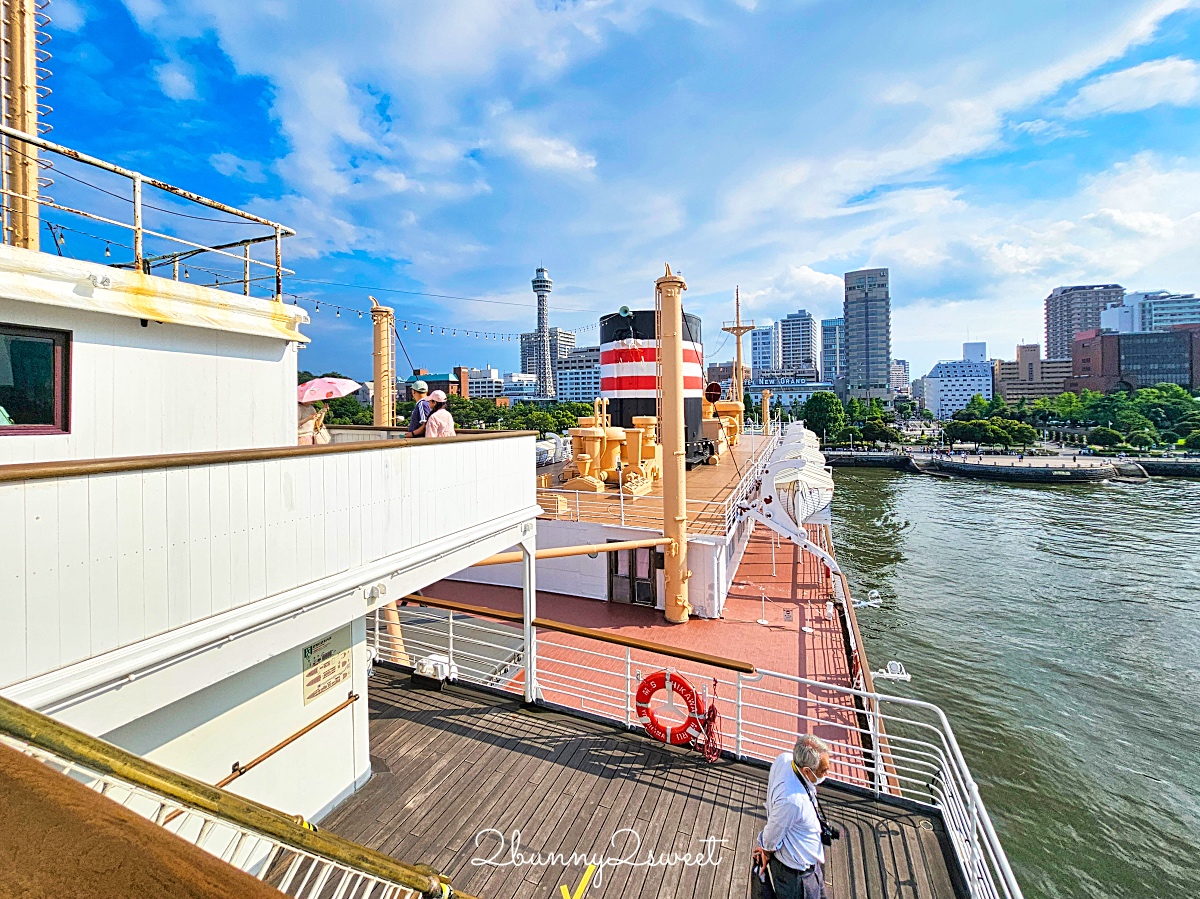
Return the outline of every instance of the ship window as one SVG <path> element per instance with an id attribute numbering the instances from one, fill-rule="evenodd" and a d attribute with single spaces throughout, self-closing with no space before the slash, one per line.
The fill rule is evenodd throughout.
<path id="1" fill-rule="evenodd" d="M 0 434 L 42 434 L 65 433 L 69 431 L 69 387 L 71 332 L 32 328 L 0 322 Z"/>

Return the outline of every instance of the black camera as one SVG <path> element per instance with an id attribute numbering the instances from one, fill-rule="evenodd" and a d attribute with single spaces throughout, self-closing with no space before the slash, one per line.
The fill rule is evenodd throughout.
<path id="1" fill-rule="evenodd" d="M 821 841 L 826 846 L 830 846 L 834 840 L 840 839 L 843 835 L 840 826 L 826 822 L 822 822 L 821 827 Z"/>

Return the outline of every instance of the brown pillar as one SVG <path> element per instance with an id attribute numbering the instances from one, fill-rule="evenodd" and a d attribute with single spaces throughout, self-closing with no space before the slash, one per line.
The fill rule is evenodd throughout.
<path id="1" fill-rule="evenodd" d="M 668 546 L 665 556 L 664 578 L 666 619 L 673 623 L 685 623 L 691 610 L 688 596 L 686 490 L 684 399 L 683 378 L 682 291 L 687 289 L 683 278 L 672 274 L 668 264 L 664 276 L 655 281 L 661 309 L 660 332 L 658 336 L 658 349 L 662 374 L 661 442 L 663 447 L 663 534 L 674 542 Z"/>
<path id="2" fill-rule="evenodd" d="M 37 130 L 36 21 L 34 0 L 4 0 L 3 82 L 2 87 L 5 95 L 3 121 L 9 127 L 36 137 Z M 3 159 L 5 181 L 8 192 L 4 195 L 7 217 L 5 239 L 10 245 L 35 250 L 39 249 L 38 163 L 36 147 L 10 137 L 5 137 Z"/>
<path id="3" fill-rule="evenodd" d="M 379 305 L 375 298 L 371 297 L 374 340 L 373 366 L 374 388 L 373 422 L 376 427 L 394 427 L 396 423 L 396 409 L 394 352 L 394 309 Z"/>

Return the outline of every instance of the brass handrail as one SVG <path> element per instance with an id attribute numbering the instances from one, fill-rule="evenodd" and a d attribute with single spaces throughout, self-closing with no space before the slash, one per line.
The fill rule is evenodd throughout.
<path id="1" fill-rule="evenodd" d="M 435 438 L 411 438 L 303 446 L 292 446 L 234 450 L 223 450 L 83 460 L 70 460 L 0 465 L 0 482 L 67 477 L 79 477 L 99 474 L 166 469 L 205 465 L 360 452 L 413 445 L 420 446 L 444 443 L 454 443 L 533 436 L 538 432 L 530 431 L 503 431 L 469 434 L 462 436 Z"/>
<path id="2" fill-rule="evenodd" d="M 123 749 L 84 733 L 8 699 L 0 696 L 0 732 L 35 747 L 98 773 L 115 777 L 238 826 L 267 836 L 295 850 L 326 858 L 342 865 L 420 892 L 427 897 L 442 897 L 445 878 L 430 866 L 402 863 L 388 856 L 327 832 L 309 830 L 281 812 L 158 765 Z M 455 890 L 455 895 L 467 899 L 472 898 Z"/>

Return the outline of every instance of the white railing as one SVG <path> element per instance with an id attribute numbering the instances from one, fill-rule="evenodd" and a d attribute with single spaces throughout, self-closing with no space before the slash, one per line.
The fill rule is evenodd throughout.
<path id="1" fill-rule="evenodd" d="M 77 233 L 95 241 L 95 249 L 109 258 L 112 246 L 131 250 L 132 260 L 109 265 L 149 273 L 156 267 L 171 266 L 174 279 L 179 280 L 179 264 L 203 256 L 216 258 L 219 264 L 236 266 L 230 271 L 190 265 L 215 278 L 213 287 L 237 286 L 248 297 L 253 283 L 264 280 L 270 282 L 272 298 L 282 301 L 282 276 L 295 274 L 282 266 L 282 238 L 296 234 L 290 227 L 200 195 L 1 124 L 0 131 L 14 153 L 34 157 L 39 149 L 55 155 L 58 175 L 100 194 L 96 201 L 112 207 L 111 199 L 131 204 L 131 222 L 91 211 L 58 202 L 44 194 L 29 196 L 3 187 L 6 206 L 14 199 L 88 220 L 109 233 L 96 234 L 51 222 L 51 236 L 61 255 L 65 232 Z M 216 239 L 198 242 L 145 226 L 145 210 L 208 223 L 205 228 L 211 231 L 213 225 L 251 225 L 264 227 L 268 232 L 234 240 Z M 81 171 L 103 171 L 127 181 L 128 197 L 70 172 L 62 163 L 79 163 Z M 147 186 L 188 205 L 178 210 L 156 206 L 143 200 L 143 191 Z M 252 245 L 270 243 L 274 254 L 266 261 L 251 258 Z M 173 247 L 164 253 L 147 254 L 146 239 L 150 237 Z M 197 214 L 197 207 L 205 207 L 230 217 L 222 220 Z M 128 234 L 133 245 L 124 244 L 121 236 Z M 13 208 L 9 214 L 22 214 Z"/>
<path id="2" fill-rule="evenodd" d="M 599 493 L 551 488 L 538 488 L 537 493 L 544 519 L 597 522 L 633 528 L 661 531 L 663 519 L 663 501 L 661 496 L 628 496 L 622 491 L 615 490 Z M 773 452 L 782 442 L 783 434 L 776 429 L 755 451 L 734 489 L 722 501 L 686 500 L 689 534 L 726 535 L 737 525 L 739 504 L 756 491 Z"/>
<path id="3" fill-rule="evenodd" d="M 71 778 L 243 872 L 272 886 L 285 895 L 310 899 L 333 897 L 361 899 L 414 899 L 418 897 L 454 895 L 447 881 L 432 869 L 412 867 L 331 834 L 318 833 L 301 818 L 293 818 L 163 768 L 6 700 L 0 700 L 0 744 L 22 753 Z"/>
<path id="4" fill-rule="evenodd" d="M 628 728 L 640 727 L 633 699 L 640 681 L 651 672 L 668 669 L 690 681 L 708 703 L 715 701 L 721 714 L 726 754 L 768 762 L 792 747 L 798 734 L 812 732 L 826 739 L 832 747 L 831 778 L 878 795 L 904 798 L 940 811 L 972 896 L 981 899 L 1019 899 L 1022 895 L 945 714 L 929 703 L 762 670 L 730 660 L 682 658 L 678 650 L 631 645 L 609 635 L 556 632 L 547 621 L 534 628 L 536 652 L 535 694 L 541 702 L 622 723 Z M 522 695 L 527 662 L 520 620 L 500 621 L 440 608 L 409 606 L 375 613 L 369 636 L 376 658 L 406 667 L 429 655 L 444 655 L 459 681 Z"/>

